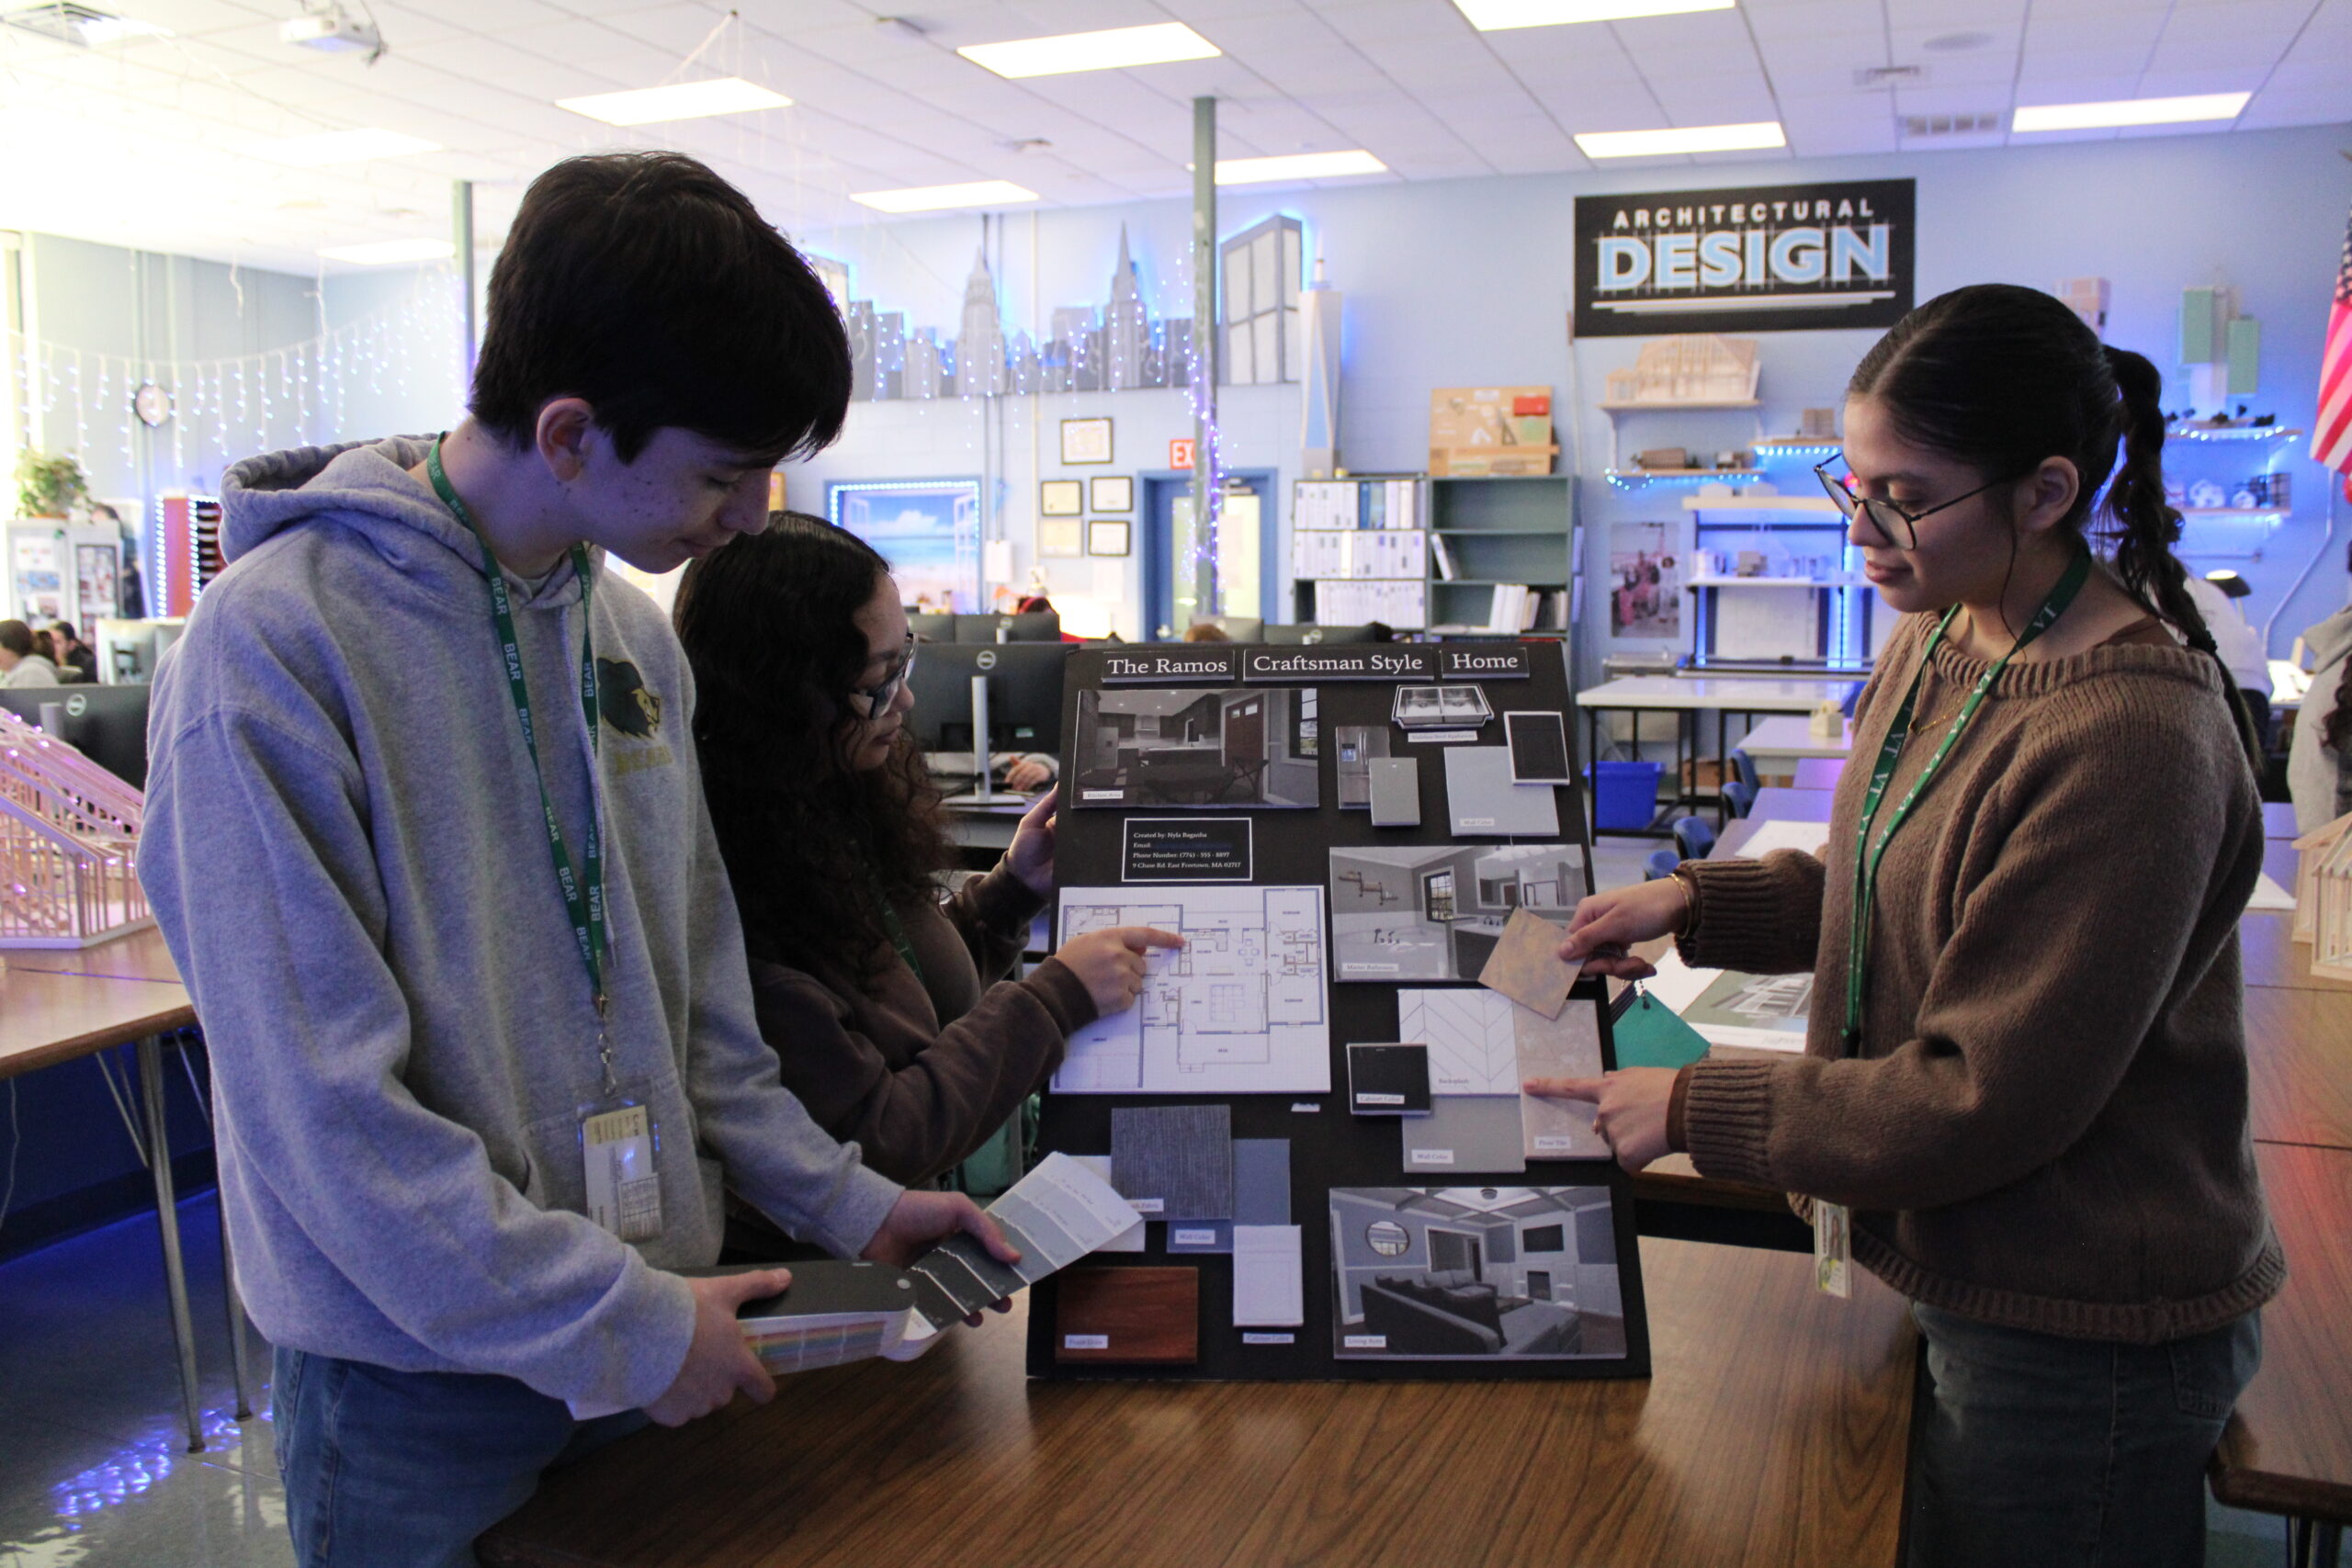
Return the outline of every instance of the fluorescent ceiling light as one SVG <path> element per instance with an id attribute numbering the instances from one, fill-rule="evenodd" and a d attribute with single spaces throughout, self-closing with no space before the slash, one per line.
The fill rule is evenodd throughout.
<path id="1" fill-rule="evenodd" d="M 1385 173 L 1387 165 L 1365 150 L 1285 155 L 1216 161 L 1216 183 L 1224 186 L 1324 178 Z"/>
<path id="2" fill-rule="evenodd" d="M 613 125 L 630 126 L 788 107 L 793 100 L 741 78 L 728 77 L 555 100 L 559 107 Z"/>
<path id="3" fill-rule="evenodd" d="M 1220 50 L 1182 23 L 1167 23 L 961 47 L 956 52 L 1002 76 L 1013 78 L 1110 69 L 1218 57 Z"/>
<path id="4" fill-rule="evenodd" d="M 2242 112 L 2252 96 L 2248 92 L 2018 107 L 2014 112 L 2011 129 L 2018 132 L 2077 130 L 2233 119 Z"/>
<path id="5" fill-rule="evenodd" d="M 294 167 L 316 167 L 373 159 L 442 151 L 439 143 L 379 128 L 367 128 L 272 140 L 249 144 L 243 150 L 254 156 Z"/>
<path id="6" fill-rule="evenodd" d="M 455 245 L 449 241 L 419 238 L 360 243 L 350 245 L 321 248 L 318 254 L 322 258 L 364 265 L 387 265 L 447 259 L 455 254 Z"/>
<path id="7" fill-rule="evenodd" d="M 973 183 L 854 194 L 850 199 L 885 212 L 899 213 L 975 207 L 988 207 L 1038 200 L 1037 193 L 1006 181 L 994 180 Z"/>
<path id="8" fill-rule="evenodd" d="M 1453 0 L 1457 7 L 1477 30 L 1484 31 L 1611 20 L 1734 8 L 1735 0 Z"/>
<path id="9" fill-rule="evenodd" d="M 1743 124 L 1634 131 L 1578 133 L 1574 139 L 1582 152 L 1594 159 L 1783 148 L 1787 141 L 1779 122 L 1755 122 Z"/>

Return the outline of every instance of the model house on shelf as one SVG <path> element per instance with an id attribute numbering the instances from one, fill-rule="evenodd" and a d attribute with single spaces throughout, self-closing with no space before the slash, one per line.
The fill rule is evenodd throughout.
<path id="1" fill-rule="evenodd" d="M 1610 372 L 1605 380 L 1604 409 L 1752 406 L 1757 399 L 1759 372 L 1756 341 L 1695 333 L 1664 336 L 1644 345 L 1633 367 Z"/>
<path id="2" fill-rule="evenodd" d="M 2294 840 L 2299 855 L 2293 939 L 2312 942 L 2312 976 L 2352 981 L 2352 815 L 2347 815 Z"/>
<path id="3" fill-rule="evenodd" d="M 94 763 L 75 749 L 6 712 L 0 712 L 0 947 L 67 948 L 85 946 L 153 923 L 136 868 L 137 841 L 143 810 L 142 794 Z"/>

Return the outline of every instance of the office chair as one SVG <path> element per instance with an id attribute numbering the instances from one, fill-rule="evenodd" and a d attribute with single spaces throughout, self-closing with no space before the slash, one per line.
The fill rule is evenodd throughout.
<path id="1" fill-rule="evenodd" d="M 1671 830 L 1682 860 L 1704 860 L 1714 845 L 1716 834 L 1702 819 L 1693 816 L 1685 816 L 1677 818 L 1671 825 Z"/>
<path id="2" fill-rule="evenodd" d="M 1648 854 L 1645 863 L 1645 880 L 1659 880 L 1670 876 L 1679 864 L 1681 858 L 1676 850 L 1661 848 Z"/>
<path id="3" fill-rule="evenodd" d="M 1757 787 L 1744 779 L 1734 779 L 1724 784 L 1722 794 L 1734 818 L 1744 818 L 1750 815 L 1757 796 Z"/>

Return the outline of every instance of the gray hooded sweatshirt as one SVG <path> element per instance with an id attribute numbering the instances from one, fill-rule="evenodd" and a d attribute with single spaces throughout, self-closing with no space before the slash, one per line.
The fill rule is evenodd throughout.
<path id="1" fill-rule="evenodd" d="M 226 571 L 209 586 L 155 683 L 141 875 L 213 1053 L 221 1181 L 247 1308 L 276 1344 L 403 1370 L 498 1373 L 586 1409 L 641 1407 L 662 1394 L 682 1365 L 694 1326 L 690 1292 L 670 1269 L 714 1262 L 722 1236 L 721 1179 L 790 1232 L 847 1256 L 865 1247 L 901 1191 L 811 1123 L 757 1031 L 735 907 L 704 804 L 690 728 L 693 692 L 683 650 L 653 603 L 594 560 L 593 634 L 602 688 L 600 791 L 606 827 L 609 1029 L 621 1089 L 651 1109 L 665 1230 L 631 1247 L 585 1218 L 579 1111 L 601 1093 L 594 998 L 560 888 L 492 621 L 479 544 L 407 468 L 423 460 L 424 442 L 399 440 L 259 457 L 232 468 L 224 487 Z M 582 595 L 569 560 L 540 581 L 510 581 L 549 795 L 576 858 L 591 811 L 586 728 L 577 698 Z"/>

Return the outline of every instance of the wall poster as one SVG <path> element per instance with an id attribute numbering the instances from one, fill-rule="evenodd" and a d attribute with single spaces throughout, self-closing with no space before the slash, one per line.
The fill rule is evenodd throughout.
<path id="1" fill-rule="evenodd" d="M 888 560 L 906 604 L 932 612 L 978 613 L 980 609 L 979 481 L 972 479 L 829 482 L 826 488 L 827 521 L 859 536 Z"/>
<path id="2" fill-rule="evenodd" d="M 1898 179 L 1580 197 L 1575 201 L 1574 333 L 1578 337 L 1888 327 L 1913 307 L 1915 181 Z"/>
<path id="3" fill-rule="evenodd" d="M 1678 638 L 1680 635 L 1684 558 L 1679 543 L 1680 525 L 1670 523 L 1613 523 L 1611 535 L 1611 635 L 1631 638 Z"/>

